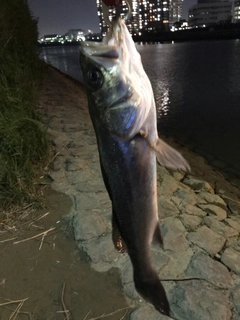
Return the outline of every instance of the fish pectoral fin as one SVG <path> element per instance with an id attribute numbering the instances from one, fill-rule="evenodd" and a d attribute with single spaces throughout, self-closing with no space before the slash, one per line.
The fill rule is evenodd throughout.
<path id="1" fill-rule="evenodd" d="M 161 248 L 165 248 L 163 246 L 163 241 L 161 232 L 159 224 L 159 223 L 158 221 L 153 235 L 152 243 L 155 245 L 161 246 Z"/>
<path id="2" fill-rule="evenodd" d="M 152 149 L 156 152 L 156 156 L 160 165 L 175 170 L 191 171 L 190 165 L 188 163 L 180 153 L 175 149 L 170 146 L 158 137 L 157 143 L 154 143 L 149 140 L 148 132 L 142 130 L 141 129 L 140 134 L 148 143 Z"/>
<path id="3" fill-rule="evenodd" d="M 170 146 L 162 140 L 158 138 L 156 145 L 151 147 L 155 150 L 157 158 L 160 164 L 165 167 L 176 170 L 191 171 L 190 165 L 188 163 L 180 153 L 175 149 Z"/>

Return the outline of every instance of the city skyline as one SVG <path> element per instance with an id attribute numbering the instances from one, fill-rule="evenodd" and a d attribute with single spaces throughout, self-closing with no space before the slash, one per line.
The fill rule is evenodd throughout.
<path id="1" fill-rule="evenodd" d="M 70 29 L 76 29 L 81 28 L 86 30 L 90 29 L 94 32 L 100 32 L 99 23 L 99 19 L 97 13 L 97 9 L 96 0 L 41 0 L 41 2 L 38 0 L 28 0 L 29 6 L 32 13 L 34 17 L 38 19 L 38 27 L 40 36 L 48 34 L 62 34 L 66 33 Z M 197 0 L 183 0 L 183 18 L 187 19 L 188 11 L 189 7 L 197 3 Z"/>

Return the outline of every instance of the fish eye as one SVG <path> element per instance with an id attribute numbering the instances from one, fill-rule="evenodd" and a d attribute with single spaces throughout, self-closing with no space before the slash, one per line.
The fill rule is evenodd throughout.
<path id="1" fill-rule="evenodd" d="M 102 85 L 103 81 L 103 77 L 102 73 L 99 69 L 95 68 L 91 70 L 88 73 L 88 81 L 89 85 L 95 89 L 99 89 Z"/>

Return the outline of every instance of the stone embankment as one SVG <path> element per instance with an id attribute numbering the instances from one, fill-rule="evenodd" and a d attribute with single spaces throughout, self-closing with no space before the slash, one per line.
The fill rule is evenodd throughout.
<path id="1" fill-rule="evenodd" d="M 240 204 L 238 196 L 238 189 L 225 180 L 222 175 L 208 165 L 203 158 L 192 153 L 186 149 L 180 148 L 184 155 L 189 161 L 193 171 L 187 175 L 177 172 L 171 172 L 162 167 L 158 166 L 158 194 L 159 214 L 164 242 L 164 250 L 153 246 L 152 255 L 154 265 L 165 288 L 170 302 L 172 319 L 181 320 L 235 320 L 240 319 Z M 48 130 L 56 155 L 49 174 L 53 181 L 51 186 L 56 190 L 62 192 L 70 196 L 73 202 L 72 215 L 75 237 L 79 247 L 89 257 L 92 267 L 99 271 L 105 271 L 113 267 L 119 268 L 121 275 L 123 289 L 129 300 L 129 305 L 134 305 L 135 311 L 130 315 L 130 320 L 156 320 L 171 319 L 156 312 L 153 307 L 141 300 L 134 288 L 132 276 L 132 268 L 127 254 L 120 254 L 114 249 L 111 238 L 111 204 L 102 180 L 95 137 L 88 113 L 86 95 L 83 87 L 50 68 L 40 102 L 40 106 L 44 112 L 48 123 Z"/>

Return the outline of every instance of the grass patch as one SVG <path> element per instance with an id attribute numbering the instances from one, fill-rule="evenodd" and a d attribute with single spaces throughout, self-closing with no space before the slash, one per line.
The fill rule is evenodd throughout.
<path id="1" fill-rule="evenodd" d="M 38 36 L 37 21 L 32 17 L 27 4 L 26 0 L 1 0 L 0 23 L 0 207 L 5 210 L 14 205 L 25 205 L 37 199 L 35 183 L 45 162 L 48 149 L 48 145 L 44 128 L 36 107 L 40 84 L 43 77 L 43 69 L 42 64 L 37 55 L 37 40 Z"/>

